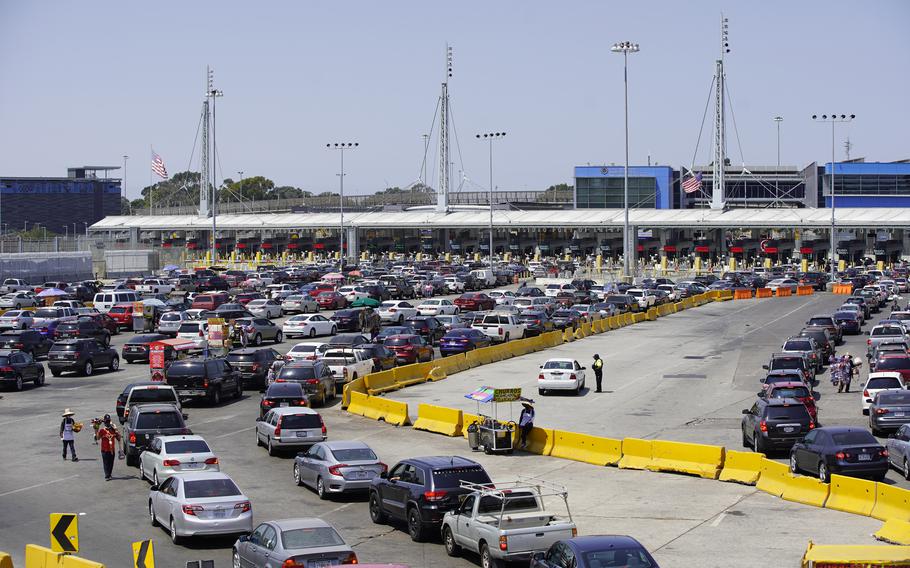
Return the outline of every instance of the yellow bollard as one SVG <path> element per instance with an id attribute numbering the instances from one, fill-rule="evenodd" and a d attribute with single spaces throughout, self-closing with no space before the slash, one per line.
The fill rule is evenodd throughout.
<path id="1" fill-rule="evenodd" d="M 735 257 L 731 257 L 729 260 L 729 271 L 733 272 L 736 271 L 737 262 L 736 261 Z"/>
<path id="2" fill-rule="evenodd" d="M 808 272 L 808 260 L 806 259 L 802 259 L 801 262 L 801 271 L 804 272 Z"/>
<path id="3" fill-rule="evenodd" d="M 702 258 L 699 256 L 697 254 L 694 260 L 694 269 L 696 273 L 697 274 L 701 272 L 702 268 Z"/>
<path id="4" fill-rule="evenodd" d="M 839 260 L 838 263 L 838 270 L 840 271 L 844 271 L 846 267 L 846 262 L 843 260 Z"/>
<path id="5" fill-rule="evenodd" d="M 884 262 L 882 261 L 877 261 L 876 266 L 877 266 L 877 270 L 882 271 L 880 270 L 884 270 Z"/>
<path id="6" fill-rule="evenodd" d="M 771 258 L 767 257 L 766 256 L 764 263 L 765 268 L 770 269 L 772 266 L 772 262 Z"/>
<path id="7" fill-rule="evenodd" d="M 450 263 L 452 258 L 451 253 L 445 253 L 445 260 L 448 264 L 449 261 Z"/>
<path id="8" fill-rule="evenodd" d="M 474 258 L 475 262 L 479 262 L 480 260 L 480 253 L 474 253 Z"/>
<path id="9" fill-rule="evenodd" d="M 571 261 L 571 256 L 568 252 L 564 254 L 564 261 L 568 262 Z"/>
<path id="10" fill-rule="evenodd" d="M 539 262 L 540 260 L 540 253 L 537 251 L 535 251 L 534 256 L 534 260 L 535 262 Z"/>
<path id="11" fill-rule="evenodd" d="M 666 255 L 662 255 L 661 258 L 661 271 L 666 274 L 667 268 L 667 259 Z"/>
<path id="12" fill-rule="evenodd" d="M 595 265 L 598 270 L 601 270 L 603 265 L 603 258 L 602 254 L 598 254 L 596 257 L 595 261 Z"/>
<path id="13" fill-rule="evenodd" d="M 255 255 L 255 262 L 256 264 L 260 264 L 262 260 L 262 253 L 261 251 L 257 251 Z"/>

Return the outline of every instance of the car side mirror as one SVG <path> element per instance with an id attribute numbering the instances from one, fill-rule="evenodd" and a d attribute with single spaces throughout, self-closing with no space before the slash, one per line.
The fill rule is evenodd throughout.
<path id="1" fill-rule="evenodd" d="M 542 369 L 543 367 L 543 365 L 539 365 L 539 368 Z"/>
<path id="2" fill-rule="evenodd" d="M 255 420 L 255 422 L 259 422 L 263 420 L 262 419 L 261 417 L 256 417 Z"/>
<path id="3" fill-rule="evenodd" d="M 245 542 L 249 541 L 250 537 L 247 535 L 240 535 L 238 538 L 238 542 Z"/>
<path id="4" fill-rule="evenodd" d="M 580 370 L 586 370 L 586 367 L 582 366 L 581 368 L 580 366 Z"/>
<path id="5" fill-rule="evenodd" d="M 182 417 L 184 420 L 188 419 L 188 414 L 184 413 L 182 413 Z"/>
<path id="6" fill-rule="evenodd" d="M 160 487 L 158 486 L 160 485 L 154 484 L 150 486 L 149 490 L 155 492 L 159 491 Z"/>
<path id="7" fill-rule="evenodd" d="M 762 368 L 765 370 L 769 370 L 769 366 L 767 365 L 762 365 Z"/>
<path id="8" fill-rule="evenodd" d="M 764 391 L 759 391 L 759 392 L 755 394 L 760 398 L 765 398 L 766 396 L 766 392 Z"/>
<path id="9" fill-rule="evenodd" d="M 743 409 L 742 412 L 743 416 L 744 415 L 750 414 L 750 410 L 748 409 Z"/>
<path id="10" fill-rule="evenodd" d="M 400 478 L 396 476 L 397 477 L 393 477 L 389 478 L 390 483 L 395 484 L 400 480 Z"/>
<path id="11" fill-rule="evenodd" d="M 387 472 L 384 471 L 380 473 L 380 478 L 383 479 L 387 479 L 388 475 L 387 476 Z"/>

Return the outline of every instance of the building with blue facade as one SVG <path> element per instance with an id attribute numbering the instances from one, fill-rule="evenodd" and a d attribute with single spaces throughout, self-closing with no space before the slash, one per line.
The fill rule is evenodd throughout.
<path id="1" fill-rule="evenodd" d="M 610 166 L 579 166 L 575 168 L 575 207 L 580 209 L 593 208 L 624 208 L 624 166 Z M 674 209 L 673 194 L 674 184 L 678 185 L 675 171 L 670 166 L 629 166 L 629 206 L 635 208 Z"/>
<path id="2" fill-rule="evenodd" d="M 843 162 L 834 164 L 835 207 L 910 207 L 910 162 Z M 831 173 L 832 163 L 825 164 L 820 185 L 821 191 L 819 202 L 823 202 L 827 208 L 831 206 Z"/>

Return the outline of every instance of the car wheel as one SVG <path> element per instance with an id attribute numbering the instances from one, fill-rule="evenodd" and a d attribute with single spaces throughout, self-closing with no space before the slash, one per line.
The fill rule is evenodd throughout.
<path id="1" fill-rule="evenodd" d="M 510 339 L 510 333 L 508 332 L 506 332 L 504 336 L 504 342 L 508 342 Z"/>
<path id="2" fill-rule="evenodd" d="M 334 325 L 331 329 L 331 335 L 336 335 L 337 333 L 337 329 Z"/>
<path id="3" fill-rule="evenodd" d="M 242 568 L 241 565 L 239 553 L 235 548 L 232 553 L 232 568 Z"/>
<path id="4" fill-rule="evenodd" d="M 150 523 L 152 527 L 157 527 L 158 523 L 155 517 L 154 509 L 153 505 L 151 501 L 149 501 L 148 507 L 149 517 Z"/>
<path id="5" fill-rule="evenodd" d="M 538 390 L 539 396 L 540 394 L 542 396 L 546 394 L 546 389 L 539 388 Z"/>
<path id="6" fill-rule="evenodd" d="M 138 455 L 131 455 L 127 452 L 123 452 L 125 453 L 125 462 L 127 466 L 132 467 L 138 466 L 139 462 L 139 458 Z"/>
<path id="7" fill-rule="evenodd" d="M 262 337 L 260 333 L 257 333 L 254 337 L 253 341 L 253 345 L 258 347 L 262 345 Z"/>
<path id="8" fill-rule="evenodd" d="M 742 433 L 742 447 L 746 448 L 750 448 L 751 446 L 745 431 L 743 428 Z"/>
<path id="9" fill-rule="evenodd" d="M 220 388 L 216 385 L 213 389 L 212 393 L 210 397 L 210 401 L 212 405 L 219 405 L 221 401 L 221 395 Z"/>
<path id="10" fill-rule="evenodd" d="M 820 462 L 818 466 L 818 476 L 819 480 L 825 483 L 830 482 L 830 475 L 827 466 L 824 462 Z"/>
<path id="11" fill-rule="evenodd" d="M 382 511 L 380 502 L 377 493 L 371 492 L 369 500 L 369 511 L 372 522 L 376 524 L 384 524 L 386 521 L 386 514 Z"/>
<path id="12" fill-rule="evenodd" d="M 754 451 L 758 453 L 766 453 L 765 445 L 762 438 L 760 434 L 756 433 L 753 438 L 753 443 Z"/>
<path id="13" fill-rule="evenodd" d="M 39 369 L 37 377 L 35 381 L 35 386 L 39 387 L 44 385 L 45 383 L 45 372 L 43 368 L 43 367 Z"/>
<path id="14" fill-rule="evenodd" d="M 300 474 L 299 465 L 295 463 L 293 470 L 293 476 L 296 486 L 303 486 L 304 484 Z"/>
<path id="15" fill-rule="evenodd" d="M 791 453 L 789 461 L 789 469 L 792 474 L 799 474 L 799 469 L 797 461 L 796 454 L 795 453 Z"/>
<path id="16" fill-rule="evenodd" d="M 110 370 L 115 372 L 119 370 L 120 362 L 118 357 L 114 357 L 111 362 L 110 366 Z"/>
<path id="17" fill-rule="evenodd" d="M 480 552 L 481 568 L 498 568 L 499 564 L 497 560 L 493 558 L 490 552 L 489 547 L 485 542 L 481 546 Z"/>
<path id="18" fill-rule="evenodd" d="M 258 447 L 262 447 L 262 445 L 263 445 L 259 435 L 258 429 L 255 429 L 256 441 L 257 448 Z"/>
<path id="19" fill-rule="evenodd" d="M 274 342 L 277 344 L 282 343 L 283 339 L 283 335 L 281 331 L 277 331 Z"/>
<path id="20" fill-rule="evenodd" d="M 455 542 L 454 536 L 450 527 L 446 526 L 443 530 L 443 538 L 446 554 L 451 557 L 455 557 L 459 555 L 460 549 L 459 545 Z"/>
<path id="21" fill-rule="evenodd" d="M 402 327 L 404 319 L 403 315 L 399 315 L 397 325 Z"/>
<path id="22" fill-rule="evenodd" d="M 88 376 L 92 375 L 93 371 L 93 366 L 91 361 L 87 361 L 84 366 L 83 370 L 83 374 L 87 376 Z"/>
<path id="23" fill-rule="evenodd" d="M 413 507 L 409 509 L 407 516 L 407 522 L 409 537 L 415 542 L 420 542 L 424 540 L 425 535 L 425 531 L 416 507 Z"/>
<path id="24" fill-rule="evenodd" d="M 267 441 L 267 452 L 269 456 L 275 456 L 276 454 L 276 450 L 273 445 L 271 436 L 269 437 Z"/>
<path id="25" fill-rule="evenodd" d="M 175 523 L 173 518 L 171 518 L 169 524 L 169 530 L 171 538 L 173 544 L 177 545 L 181 543 L 182 538 L 177 535 Z"/>
<path id="26" fill-rule="evenodd" d="M 309 333 L 309 337 L 312 338 L 313 338 L 317 335 L 316 334 L 315 328 L 311 328 Z"/>
<path id="27" fill-rule="evenodd" d="M 102 342 L 105 348 L 108 348 L 110 345 L 110 334 L 105 334 Z"/>
<path id="28" fill-rule="evenodd" d="M 910 463 L 908 463 L 908 459 L 904 457 L 903 464 L 903 473 L 906 480 L 910 481 Z"/>
<path id="29" fill-rule="evenodd" d="M 316 492 L 318 497 L 322 500 L 327 499 L 328 495 L 325 488 L 324 482 L 321 477 L 318 477 L 316 483 Z"/>
<path id="30" fill-rule="evenodd" d="M 17 375 L 16 378 L 15 388 L 18 392 L 23 390 L 23 380 L 21 376 L 22 375 Z"/>
<path id="31" fill-rule="evenodd" d="M 241 399 L 243 395 L 243 385 L 241 381 L 238 381 L 234 395 L 235 400 L 236 399 Z"/>

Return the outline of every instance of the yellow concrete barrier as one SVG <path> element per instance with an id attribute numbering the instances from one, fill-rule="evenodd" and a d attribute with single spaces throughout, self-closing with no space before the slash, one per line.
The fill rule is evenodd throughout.
<path id="1" fill-rule="evenodd" d="M 876 500 L 876 483 L 871 481 L 838 475 L 831 475 L 830 494 L 825 507 L 859 515 L 869 516 L 874 508 Z"/>
<path id="2" fill-rule="evenodd" d="M 876 539 L 896 545 L 910 545 L 910 522 L 904 521 L 897 519 L 889 519 L 884 522 L 880 530 L 873 534 Z"/>
<path id="3" fill-rule="evenodd" d="M 463 420 L 463 436 L 467 439 L 467 430 L 470 425 L 476 422 L 483 422 L 481 415 L 472 414 L 467 412 L 462 412 Z"/>
<path id="4" fill-rule="evenodd" d="M 573 338 L 577 340 L 584 339 L 586 336 L 581 326 L 577 327 L 572 334 Z"/>
<path id="5" fill-rule="evenodd" d="M 495 346 L 488 346 L 490 347 L 478 348 L 471 352 L 474 356 L 478 362 L 478 365 L 483 365 L 490 364 L 493 360 L 492 350 Z"/>
<path id="6" fill-rule="evenodd" d="M 790 475 L 788 465 L 776 462 L 763 457 L 762 461 L 760 477 L 755 487 L 762 491 L 778 497 L 782 496 L 786 488 L 786 483 L 787 479 Z"/>
<path id="7" fill-rule="evenodd" d="M 726 301 L 734 299 L 734 294 L 733 290 L 716 290 L 713 297 L 714 301 Z"/>
<path id="8" fill-rule="evenodd" d="M 761 469 L 761 465 L 764 455 L 760 453 L 726 450 L 724 459 L 724 463 L 719 478 L 720 481 L 740 483 L 750 485 L 755 485 L 759 478 Z"/>
<path id="9" fill-rule="evenodd" d="M 462 354 L 450 355 L 439 360 L 444 363 L 444 368 L 449 375 L 464 371 L 469 368 L 465 360 L 465 353 L 460 353 Z"/>
<path id="10" fill-rule="evenodd" d="M 448 375 L 444 369 L 438 366 L 434 366 L 436 367 L 432 367 L 426 377 L 426 381 L 437 381 L 445 379 Z"/>
<path id="11" fill-rule="evenodd" d="M 400 426 L 405 425 L 409 423 L 409 419 L 407 403 L 396 401 L 390 399 L 366 395 L 356 392 L 352 392 L 350 398 L 350 403 L 347 409 L 348 412 L 376 420 L 383 420 L 388 423 Z"/>
<path id="12" fill-rule="evenodd" d="M 396 390 L 400 387 L 395 378 L 395 372 L 398 368 L 393 369 L 376 373 L 371 373 L 363 377 L 364 384 L 366 388 L 366 393 L 373 395 Z"/>
<path id="13" fill-rule="evenodd" d="M 897 487 L 887 485 L 883 483 L 877 483 L 875 504 L 870 515 L 875 518 L 881 520 L 897 519 L 897 520 L 910 522 L 910 491 Z"/>
<path id="14" fill-rule="evenodd" d="M 604 319 L 596 319 L 592 324 L 592 328 L 595 333 L 603 333 L 607 331 L 606 320 Z"/>
<path id="15" fill-rule="evenodd" d="M 632 318 L 632 323 L 637 324 L 645 321 L 649 318 L 648 317 L 646 313 L 639 312 L 639 313 L 634 314 Z"/>
<path id="16" fill-rule="evenodd" d="M 769 288 L 758 288 L 755 292 L 755 298 L 769 298 L 773 296 L 773 290 Z"/>
<path id="17" fill-rule="evenodd" d="M 734 300 L 745 299 L 752 299 L 752 291 L 749 289 L 735 289 L 733 297 Z"/>
<path id="18" fill-rule="evenodd" d="M 829 485 L 814 477 L 788 474 L 784 479 L 784 490 L 781 497 L 786 500 L 801 503 L 818 507 L 824 507 L 826 501 L 829 495 Z"/>
<path id="19" fill-rule="evenodd" d="M 574 336 L 572 331 L 570 328 L 566 328 L 563 332 L 563 343 L 574 341 Z"/>
<path id="20" fill-rule="evenodd" d="M 910 559 L 910 547 L 904 546 L 869 545 L 816 545 L 810 540 L 807 549 L 802 559 L 801 568 L 812 568 L 830 566 L 835 566 L 847 568 L 860 568 L 894 566 L 892 567 L 907 566 Z"/>
<path id="21" fill-rule="evenodd" d="M 834 284 L 832 292 L 837 295 L 851 295 L 853 291 L 853 287 L 852 284 Z"/>
<path id="22" fill-rule="evenodd" d="M 12 558 L 9 554 L 4 552 L 0 552 L 0 568 L 13 568 Z"/>
<path id="23" fill-rule="evenodd" d="M 104 564 L 79 557 L 70 555 L 64 555 L 61 559 L 60 568 L 105 568 Z M 30 568 L 27 565 L 26 568 Z"/>
<path id="24" fill-rule="evenodd" d="M 550 456 L 553 448 L 555 439 L 555 430 L 535 427 L 533 427 L 528 437 L 528 444 L 523 450 L 539 455 Z"/>
<path id="25" fill-rule="evenodd" d="M 395 368 L 393 371 L 402 370 L 401 375 L 396 375 L 396 382 L 400 388 L 402 388 L 426 382 L 431 369 L 436 366 L 432 361 L 429 362 L 417 363 Z"/>
<path id="26" fill-rule="evenodd" d="M 724 462 L 724 447 L 708 445 L 658 440 L 653 440 L 651 446 L 651 459 L 646 468 L 652 471 L 661 471 L 687 473 L 709 479 L 717 479 Z"/>
<path id="27" fill-rule="evenodd" d="M 358 392 L 362 394 L 369 394 L 365 382 L 365 377 L 362 378 L 359 378 L 350 382 L 343 387 L 342 400 L 342 408 L 344 409 L 348 407 L 350 403 L 350 393 L 354 392 Z"/>
<path id="28" fill-rule="evenodd" d="M 421 403 L 418 408 L 418 416 L 413 425 L 413 429 L 422 430 L 443 434 L 452 437 L 462 435 L 463 419 L 462 411 L 455 409 Z"/>
<path id="29" fill-rule="evenodd" d="M 623 438 L 621 447 L 622 456 L 617 465 L 623 469 L 646 469 L 651 461 L 652 444 L 652 440 L 648 440 L 629 438 Z"/>
<path id="30" fill-rule="evenodd" d="M 470 369 L 478 366 L 481 364 L 479 359 L 477 355 L 478 349 L 464 353 L 464 358 L 466 369 Z"/>
<path id="31" fill-rule="evenodd" d="M 618 439 L 612 439 L 577 433 L 554 430 L 554 441 L 550 455 L 555 457 L 588 463 L 601 466 L 614 465 L 619 462 L 622 455 L 622 441 Z"/>
<path id="32" fill-rule="evenodd" d="M 656 320 L 658 317 L 658 309 L 655 307 L 651 307 L 646 311 L 645 315 L 645 319 L 652 321 Z"/>

